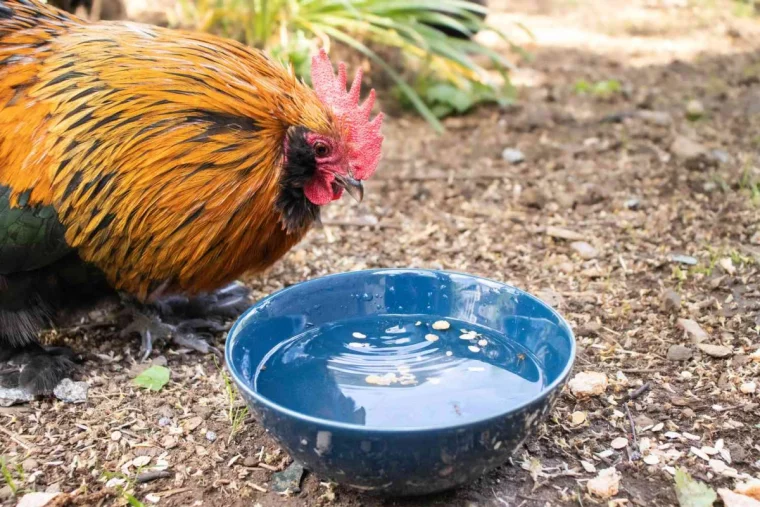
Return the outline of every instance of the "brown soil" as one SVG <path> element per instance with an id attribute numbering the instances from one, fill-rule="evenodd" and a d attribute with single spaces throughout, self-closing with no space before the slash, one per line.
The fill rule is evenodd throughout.
<path id="1" fill-rule="evenodd" d="M 300 493 L 286 496 L 269 491 L 272 470 L 286 467 L 290 459 L 249 415 L 234 435 L 228 396 L 216 361 L 160 343 L 153 355 L 166 357 L 173 381 L 158 394 L 139 390 L 132 383 L 139 343 L 116 338 L 114 330 L 92 328 L 60 330 L 52 336 L 90 354 L 83 377 L 93 386 L 85 406 L 43 401 L 0 410 L 0 450 L 22 491 L 77 491 L 80 505 L 126 505 L 126 497 L 105 486 L 104 472 L 135 475 L 134 458 L 150 456 L 148 468 L 164 461 L 171 476 L 133 486 L 134 497 L 148 505 L 151 492 L 166 506 L 382 506 L 523 506 L 607 504 L 588 495 L 585 483 L 596 475 L 583 469 L 581 459 L 599 469 L 615 466 L 622 476 L 618 498 L 641 506 L 677 505 L 669 467 L 682 467 L 714 487 L 733 487 L 734 479 L 716 472 L 716 465 L 690 452 L 723 440 L 737 474 L 760 475 L 758 395 L 741 393 L 741 385 L 759 377 L 760 365 L 748 356 L 760 348 L 760 211 L 760 20 L 734 15 L 734 3 L 639 0 L 622 9 L 613 1 L 525 1 L 494 6 L 493 20 L 511 31 L 516 20 L 534 30 L 535 41 L 523 39 L 536 58 L 514 74 L 519 87 L 519 104 L 502 111 L 490 107 L 446 122 L 449 132 L 438 138 L 418 120 L 407 117 L 388 120 L 385 161 L 360 207 L 348 202 L 329 208 L 325 227 L 314 231 L 266 275 L 249 281 L 257 298 L 310 277 L 361 268 L 414 266 L 451 269 L 491 277 L 536 293 L 559 308 L 576 329 L 580 349 L 575 371 L 605 372 L 611 383 L 605 395 L 581 401 L 567 391 L 540 431 L 511 462 L 458 491 L 416 500 L 385 500 L 322 484 L 317 476 L 306 475 Z M 677 324 L 678 319 L 694 319 L 708 335 L 706 343 L 730 347 L 729 357 L 715 358 L 701 352 Z M 578 82 L 618 81 L 621 89 L 608 95 L 577 93 Z M 569 241 L 550 236 L 552 225 L 578 233 L 594 250 L 579 254 Z M 508 164 L 500 154 L 506 146 L 520 149 L 527 159 L 522 164 Z M 687 345 L 694 355 L 684 362 L 667 359 L 670 346 Z M 697 120 L 686 119 L 687 102 L 699 100 L 705 113 Z M 628 437 L 629 446 L 609 453 L 613 438 Z M 660 455 L 660 463 L 648 466 L 636 451 Z M 671 260 L 673 253 L 693 256 L 696 267 Z M 627 395 L 646 383 L 647 387 L 626 405 Z M 699 144 L 686 154 L 681 137 Z M 573 426 L 573 412 L 582 412 L 586 421 Z M 631 419 L 638 433 L 634 444 Z"/>

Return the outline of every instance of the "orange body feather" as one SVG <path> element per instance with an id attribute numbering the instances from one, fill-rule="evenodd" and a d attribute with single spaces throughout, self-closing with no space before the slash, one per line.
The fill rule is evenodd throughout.
<path id="1" fill-rule="evenodd" d="M 288 70 L 253 49 L 209 35 L 181 32 L 129 23 L 90 23 L 49 8 L 35 0 L 14 0 L 5 3 L 17 11 L 13 19 L 0 19 L 0 103 L 0 185 L 12 188 L 11 206 L 23 196 L 30 204 L 53 205 L 64 228 L 66 241 L 82 258 L 100 268 L 113 286 L 145 299 L 155 291 L 194 293 L 217 288 L 248 270 L 261 270 L 272 264 L 304 235 L 308 227 L 286 231 L 275 208 L 282 168 L 283 144 L 289 128 L 300 126 L 329 135 L 339 128 L 330 109 Z"/>

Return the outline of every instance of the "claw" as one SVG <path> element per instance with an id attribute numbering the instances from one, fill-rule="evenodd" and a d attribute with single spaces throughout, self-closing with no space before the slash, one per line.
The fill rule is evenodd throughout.
<path id="1" fill-rule="evenodd" d="M 146 362 L 152 352 L 153 348 L 153 344 L 152 335 L 149 329 L 140 334 L 142 339 L 141 344 L 141 350 L 143 353 L 140 359 L 140 362 Z"/>
<path id="2" fill-rule="evenodd" d="M 234 282 L 213 293 L 190 298 L 183 296 L 165 296 L 145 308 L 139 304 L 133 314 L 133 321 L 121 332 L 122 336 L 137 334 L 141 336 L 141 360 L 145 361 L 152 353 L 154 339 L 171 339 L 174 344 L 206 354 L 212 352 L 220 357 L 222 353 L 204 340 L 213 338 L 213 334 L 227 331 L 230 327 L 223 322 L 236 318 L 250 306 L 249 289 L 241 283 Z"/>
<path id="3" fill-rule="evenodd" d="M 205 340 L 194 335 L 190 334 L 178 334 L 172 337 L 173 342 L 181 347 L 192 349 L 202 354 L 207 354 L 211 352 L 220 357 L 222 355 L 218 348 L 211 345 Z"/>

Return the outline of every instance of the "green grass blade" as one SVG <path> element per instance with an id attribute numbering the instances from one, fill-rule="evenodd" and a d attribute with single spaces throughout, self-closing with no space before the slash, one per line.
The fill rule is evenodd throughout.
<path id="1" fill-rule="evenodd" d="M 328 35 L 360 52 L 377 64 L 387 73 L 418 111 L 438 133 L 442 133 L 445 129 L 438 119 L 428 107 L 414 89 L 410 87 L 402 77 L 389 65 L 373 51 L 365 45 L 356 39 L 330 26 L 322 26 L 321 30 Z"/>

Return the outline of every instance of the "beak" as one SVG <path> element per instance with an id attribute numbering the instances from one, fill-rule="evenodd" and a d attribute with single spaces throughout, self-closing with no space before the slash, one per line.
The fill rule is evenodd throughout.
<path id="1" fill-rule="evenodd" d="M 335 182 L 346 190 L 346 192 L 359 202 L 363 201 L 364 189 L 360 180 L 358 180 L 348 175 L 335 174 Z"/>

